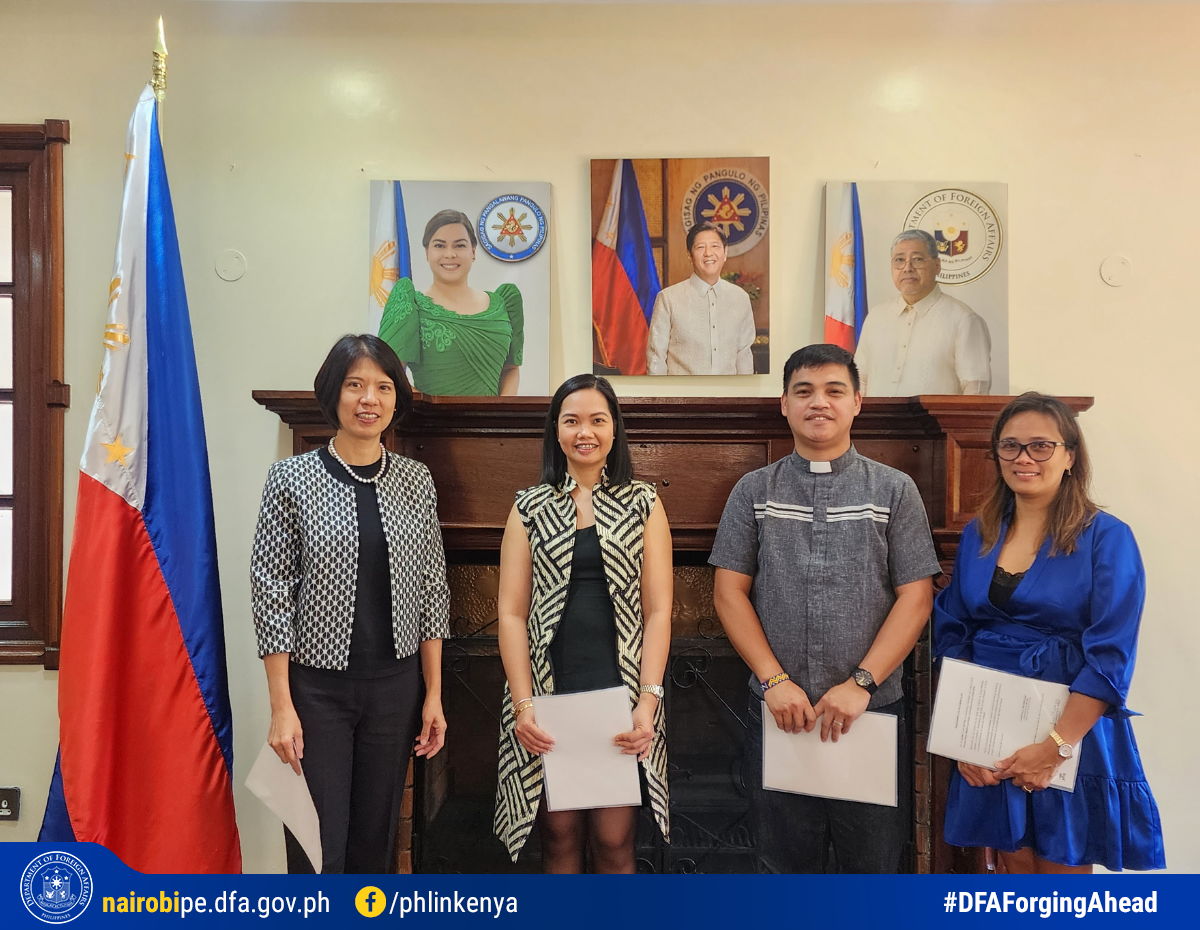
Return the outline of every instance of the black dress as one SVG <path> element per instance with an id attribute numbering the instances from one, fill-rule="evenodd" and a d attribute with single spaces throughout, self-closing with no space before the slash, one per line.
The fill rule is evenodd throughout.
<path id="1" fill-rule="evenodd" d="M 549 649 L 556 693 L 560 694 L 616 687 L 622 684 L 618 664 L 615 620 L 602 563 L 596 525 L 576 530 L 574 542 L 567 604 Z"/>

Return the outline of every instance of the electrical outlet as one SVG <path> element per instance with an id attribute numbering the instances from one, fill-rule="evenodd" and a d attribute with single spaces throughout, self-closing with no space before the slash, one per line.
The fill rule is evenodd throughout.
<path id="1" fill-rule="evenodd" d="M 0 792 L 0 823 L 18 820 L 20 811 L 20 797 L 21 789 L 17 787 L 1 787 Z"/>

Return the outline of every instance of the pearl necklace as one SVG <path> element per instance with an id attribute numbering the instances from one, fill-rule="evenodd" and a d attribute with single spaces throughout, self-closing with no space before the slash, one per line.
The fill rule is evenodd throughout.
<path id="1" fill-rule="evenodd" d="M 381 456 L 380 467 L 376 474 L 370 477 L 364 477 L 360 475 L 348 464 L 343 460 L 337 451 L 332 438 L 327 446 L 331 455 L 346 471 L 356 481 L 366 484 L 376 484 L 384 474 L 387 468 L 387 455 L 384 446 L 380 443 Z"/>

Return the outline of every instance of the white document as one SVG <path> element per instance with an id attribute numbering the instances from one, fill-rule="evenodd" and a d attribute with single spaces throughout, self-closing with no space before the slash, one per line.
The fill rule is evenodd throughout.
<path id="1" fill-rule="evenodd" d="M 946 658 L 942 663 L 937 692 L 935 697 L 927 746 L 928 752 L 994 770 L 997 762 L 1023 747 L 1046 739 L 1060 717 L 1069 696 L 1068 685 L 1034 679 L 995 670 L 961 660 Z M 1074 789 L 1081 743 L 1074 745 L 1073 756 L 1059 765 L 1049 786 L 1070 792 Z"/>
<path id="2" fill-rule="evenodd" d="M 315 873 L 320 875 L 323 864 L 318 817 L 305 778 L 297 775 L 289 765 L 281 761 L 269 744 L 265 743 L 245 781 L 246 787 L 280 818 L 301 845 L 311 862 Z"/>
<path id="3" fill-rule="evenodd" d="M 853 723 L 849 732 L 842 735 L 837 742 L 820 740 L 820 720 L 811 731 L 792 734 L 779 729 L 770 713 L 763 713 L 763 788 L 829 798 L 897 807 L 897 719 L 894 715 L 866 712 Z"/>
<path id="4" fill-rule="evenodd" d="M 632 730 L 632 714 L 628 691 L 624 686 L 571 694 L 537 696 L 533 698 L 537 725 L 555 740 L 554 748 L 543 756 L 548 811 L 641 805 L 637 756 L 624 754 L 613 742 L 616 735 Z"/>

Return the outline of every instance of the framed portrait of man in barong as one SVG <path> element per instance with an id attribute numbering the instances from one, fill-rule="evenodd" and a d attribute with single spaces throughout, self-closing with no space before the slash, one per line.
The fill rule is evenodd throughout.
<path id="1" fill-rule="evenodd" d="M 839 181 L 827 183 L 824 238 L 825 341 L 840 344 L 855 354 L 865 396 L 911 396 L 923 394 L 1005 394 L 1009 393 L 1007 185 L 999 182 L 957 182 Z"/>
<path id="2" fill-rule="evenodd" d="M 592 333 L 594 373 L 610 375 L 749 375 L 769 372 L 770 273 L 769 264 L 770 228 L 769 159 L 764 157 L 595 159 L 591 161 L 592 251 Z"/>

